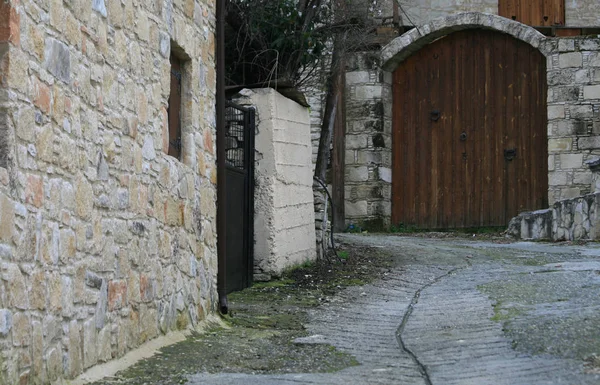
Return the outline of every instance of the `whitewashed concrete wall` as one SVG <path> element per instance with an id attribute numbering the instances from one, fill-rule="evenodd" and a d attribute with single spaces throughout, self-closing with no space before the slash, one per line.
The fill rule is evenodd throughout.
<path id="1" fill-rule="evenodd" d="M 257 119 L 255 188 L 255 280 L 263 280 L 280 275 L 287 268 L 316 259 L 315 240 L 315 225 L 312 180 L 312 158 L 309 110 L 284 97 L 272 89 L 260 89 L 256 90 L 243 90 L 237 103 L 255 106 Z"/>

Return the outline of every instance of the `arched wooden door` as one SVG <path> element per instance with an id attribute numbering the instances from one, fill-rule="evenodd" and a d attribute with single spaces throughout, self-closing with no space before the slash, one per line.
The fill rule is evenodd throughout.
<path id="1" fill-rule="evenodd" d="M 394 73 L 393 96 L 393 163 L 392 222 L 432 229 L 489 226 L 504 226 L 514 216 L 523 211 L 544 208 L 548 205 L 547 125 L 546 102 L 547 93 L 545 56 L 532 47 L 506 34 L 484 30 L 471 30 L 453 33 L 435 41 L 404 61 Z"/>

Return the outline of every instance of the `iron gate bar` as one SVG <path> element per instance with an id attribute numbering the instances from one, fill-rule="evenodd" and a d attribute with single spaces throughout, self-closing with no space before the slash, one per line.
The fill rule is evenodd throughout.
<path id="1" fill-rule="evenodd" d="M 231 260 L 226 264 L 228 277 L 226 292 L 246 288 L 252 284 L 254 259 L 253 247 L 254 241 L 254 172 L 255 112 L 254 108 L 247 108 L 227 100 L 225 112 L 224 143 L 225 150 L 226 172 L 232 184 L 228 189 L 228 194 L 239 193 L 239 178 L 243 178 L 243 190 L 241 196 L 229 196 L 227 204 L 229 217 L 228 230 L 235 234 L 236 230 L 231 227 L 239 225 L 236 209 L 240 208 L 238 199 L 242 200 L 241 214 L 242 218 L 242 226 L 241 230 L 242 244 L 236 244 L 237 239 L 228 239 L 228 258 L 232 258 L 236 262 L 235 258 L 241 255 L 245 265 L 243 277 L 239 277 L 235 274 L 239 272 L 239 266 L 230 264 Z"/>
<path id="2" fill-rule="evenodd" d="M 255 111 L 253 108 L 248 110 L 246 117 L 248 121 L 247 125 L 249 133 L 248 138 L 248 145 L 249 151 L 246 152 L 247 162 L 251 167 L 248 179 L 248 188 L 249 194 L 248 201 L 249 205 L 248 210 L 248 216 L 249 220 L 248 227 L 248 286 L 253 285 L 254 261 L 254 196 L 255 182 L 254 178 L 255 156 L 255 134 L 256 130 L 255 121 Z"/>
<path id="3" fill-rule="evenodd" d="M 216 7 L 216 33 L 217 41 L 216 60 L 217 64 L 216 77 L 216 97 L 217 143 L 217 241 L 218 267 L 217 288 L 219 299 L 219 308 L 222 314 L 228 314 L 228 305 L 226 289 L 226 231 L 227 227 L 226 220 L 226 204 L 225 200 L 226 192 L 225 145 L 224 147 L 225 131 L 225 110 L 226 106 L 225 89 L 225 12 L 226 0 L 217 0 Z"/>

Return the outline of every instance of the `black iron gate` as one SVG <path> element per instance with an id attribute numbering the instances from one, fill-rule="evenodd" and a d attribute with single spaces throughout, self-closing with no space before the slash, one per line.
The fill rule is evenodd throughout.
<path id="1" fill-rule="evenodd" d="M 225 119 L 226 183 L 226 221 L 227 225 L 226 236 L 227 241 L 226 252 L 226 284 L 228 293 L 246 288 L 252 284 L 253 266 L 254 202 L 254 147 L 255 125 L 255 111 L 232 103 L 228 101 L 225 112 Z"/>

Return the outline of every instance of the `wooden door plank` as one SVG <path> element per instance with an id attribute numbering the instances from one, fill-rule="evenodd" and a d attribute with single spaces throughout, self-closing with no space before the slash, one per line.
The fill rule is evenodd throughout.
<path id="1" fill-rule="evenodd" d="M 484 61 L 483 70 L 484 88 L 482 106 L 483 116 L 484 114 L 483 124 L 484 138 L 483 149 L 485 158 L 484 165 L 485 172 L 482 181 L 483 190 L 481 207 L 482 217 L 482 223 L 489 224 L 493 223 L 492 208 L 494 204 L 492 192 L 492 181 L 494 177 L 493 152 L 493 141 L 492 120 L 494 103 L 493 96 L 497 93 L 493 86 L 493 78 L 492 73 L 494 64 L 491 59 L 491 49 L 495 49 L 494 45 L 496 34 L 490 34 L 487 38 L 487 44 L 482 44 L 482 53 Z"/>
<path id="2" fill-rule="evenodd" d="M 333 206 L 333 222 L 335 225 L 334 231 L 340 232 L 345 230 L 345 205 L 342 203 L 345 202 L 345 131 L 346 124 L 345 117 L 345 74 L 340 74 L 340 86 L 338 90 L 338 105 L 334 127 L 333 136 L 332 167 L 332 189 L 333 201 L 337 203 Z"/>
<path id="3" fill-rule="evenodd" d="M 429 184 L 429 204 L 424 209 L 429 213 L 428 228 L 439 228 L 440 216 L 440 209 L 439 176 L 439 159 L 441 154 L 439 146 L 441 117 L 436 121 L 432 117 L 433 111 L 440 111 L 440 104 L 439 100 L 442 92 L 439 81 L 440 69 L 443 64 L 443 57 L 441 57 L 441 52 L 443 45 L 436 44 L 428 58 L 431 63 L 428 76 L 429 80 L 429 89 L 436 92 L 429 92 L 429 118 L 427 123 L 428 131 L 427 135 L 429 139 L 430 163 L 430 169 L 428 174 Z"/>
<path id="4" fill-rule="evenodd" d="M 509 17 L 508 14 L 508 0 L 499 0 L 498 3 L 498 15 L 504 17 Z"/>
<path id="5" fill-rule="evenodd" d="M 508 63 L 507 80 L 509 83 L 509 88 L 507 98 L 507 114 L 508 124 L 506 125 L 505 140 L 505 150 L 511 150 L 517 148 L 516 134 L 517 132 L 517 119 L 520 113 L 517 102 L 518 94 L 518 85 L 517 81 L 520 67 L 520 60 L 514 48 L 514 42 L 509 40 L 509 48 L 507 53 Z M 516 180 L 517 176 L 514 162 L 505 159 L 505 164 L 507 176 L 505 183 L 506 198 L 505 207 L 505 217 L 507 221 L 513 216 L 516 209 Z"/>
<path id="6" fill-rule="evenodd" d="M 414 199 L 411 195 L 411 188 L 415 178 L 414 167 L 412 150 L 415 145 L 411 132 L 414 128 L 414 118 L 416 102 L 416 97 L 413 93 L 413 82 L 415 75 L 414 61 L 411 61 L 406 64 L 406 80 L 407 88 L 402 90 L 407 103 L 407 107 L 404 111 L 406 116 L 402 117 L 404 126 L 401 131 L 403 143 L 402 150 L 403 148 L 404 168 L 401 180 L 404 200 L 404 205 L 402 209 L 402 215 L 401 222 L 406 223 L 411 219 L 413 211 Z"/>
<path id="7" fill-rule="evenodd" d="M 515 6 L 514 13 L 516 17 L 516 21 L 523 22 L 523 14 L 522 1 L 531 1 L 529 0 L 515 0 Z"/>
<path id="8" fill-rule="evenodd" d="M 452 226 L 452 197 L 453 169 L 454 167 L 452 157 L 454 151 L 453 132 L 453 121 L 454 119 L 453 102 L 456 96 L 453 82 L 456 65 L 456 58 L 454 54 L 454 44 L 446 43 L 443 48 L 442 55 L 445 64 L 440 73 L 440 90 L 441 100 L 439 105 L 442 116 L 442 120 L 440 130 L 440 138 L 439 147 L 441 152 L 439 168 L 440 170 L 440 183 L 441 203 L 442 219 L 440 225 L 443 228 L 448 228 Z"/>
<path id="9" fill-rule="evenodd" d="M 476 70 L 477 93 L 476 98 L 477 113 L 474 116 L 475 120 L 475 128 L 478 140 L 476 144 L 478 154 L 475 166 L 477 170 L 476 177 L 479 185 L 475 187 L 476 200 L 474 226 L 484 226 L 488 223 L 485 212 L 490 203 L 487 199 L 487 180 L 490 170 L 488 162 L 489 154 L 486 147 L 489 139 L 485 124 L 486 116 L 486 102 L 485 98 L 486 88 L 486 74 L 487 64 L 485 60 L 485 47 L 489 42 L 491 35 L 488 31 L 482 31 L 483 33 L 477 35 L 475 50 L 475 55 L 478 59 Z"/>
<path id="10" fill-rule="evenodd" d="M 418 227 L 424 228 L 428 228 L 428 218 L 427 205 L 430 203 L 428 197 L 429 193 L 430 159 L 431 155 L 430 151 L 428 125 L 429 121 L 428 117 L 430 108 L 429 95 L 431 92 L 431 86 L 428 79 L 430 67 L 432 64 L 427 55 L 429 50 L 422 50 L 420 53 L 420 59 L 419 82 L 425 87 L 419 87 L 419 104 L 416 128 L 417 147 L 418 151 L 417 156 L 418 180 L 416 217 Z"/>
<path id="11" fill-rule="evenodd" d="M 546 26 L 552 26 L 554 22 L 553 11 L 553 4 L 554 0 L 542 0 L 541 2 L 542 12 L 542 16 L 544 23 L 541 25 Z"/>
<path id="12" fill-rule="evenodd" d="M 471 178 L 470 221 L 468 227 L 475 227 L 480 225 L 480 211 L 481 193 L 482 159 L 484 155 L 482 149 L 483 138 L 482 134 L 481 125 L 483 119 L 482 89 L 482 81 L 481 76 L 483 65 L 480 53 L 481 43 L 481 38 L 485 31 L 477 31 L 482 33 L 470 33 L 472 63 L 471 98 L 470 131 L 469 136 L 473 139 L 469 141 L 472 147 L 469 152 L 468 157 L 468 161 L 471 168 Z"/>
<path id="13" fill-rule="evenodd" d="M 537 1 L 533 1 L 532 4 L 532 25 L 537 26 L 544 26 L 548 24 L 548 21 L 544 20 L 545 9 L 544 8 L 544 1 L 546 0 L 539 0 Z"/>
<path id="14" fill-rule="evenodd" d="M 544 0 L 551 3 L 552 7 L 550 18 L 554 25 L 559 25 L 563 26 L 566 25 L 566 13 L 565 0 Z"/>
<path id="15" fill-rule="evenodd" d="M 496 35 L 491 59 L 495 62 L 493 75 L 495 92 L 494 101 L 493 132 L 494 130 L 493 157 L 494 170 L 493 191 L 493 202 L 496 202 L 492 207 L 494 223 L 505 224 L 504 206 L 505 198 L 504 184 L 505 178 L 505 164 L 503 152 L 505 136 L 504 136 L 506 121 L 507 91 L 507 79 L 506 75 L 507 67 L 507 49 L 506 51 L 507 37 L 504 35 Z"/>
<path id="16" fill-rule="evenodd" d="M 465 226 L 466 210 L 465 202 L 466 198 L 465 190 L 466 162 L 462 155 L 466 155 L 466 145 L 464 141 L 459 141 L 460 136 L 464 130 L 464 120 L 463 107 L 466 96 L 466 87 L 464 87 L 464 69 L 466 64 L 465 59 L 467 52 L 465 48 L 465 41 L 454 41 L 455 51 L 455 55 L 457 59 L 455 71 L 455 83 L 454 87 L 457 95 L 454 102 L 454 115 L 455 113 L 454 127 L 451 139 L 454 148 L 453 187 L 453 227 L 459 228 Z"/>
<path id="17" fill-rule="evenodd" d="M 517 200 L 515 216 L 520 212 L 534 210 L 530 203 L 530 199 L 531 195 L 530 186 L 531 177 L 530 173 L 531 145 L 530 139 L 532 129 L 530 115 L 531 115 L 530 104 L 531 97 L 530 94 L 531 85 L 530 80 L 531 71 L 530 64 L 530 47 L 519 44 L 516 49 L 519 59 L 520 69 L 518 74 L 519 88 L 518 102 L 519 106 L 519 112 L 515 135 L 517 138 L 517 158 L 513 161 L 517 175 L 517 189 L 516 194 Z"/>
<path id="18" fill-rule="evenodd" d="M 500 150 L 499 146 L 501 138 L 499 132 L 502 125 L 501 119 L 503 116 L 503 97 L 504 93 L 502 88 L 504 67 L 502 62 L 497 59 L 502 57 L 503 44 L 504 40 L 502 35 L 495 34 L 492 40 L 490 47 L 491 73 L 492 86 L 495 91 L 490 95 L 490 99 L 488 107 L 488 113 L 491 118 L 490 122 L 491 140 L 490 146 L 491 158 L 491 172 L 492 178 L 490 188 L 491 195 L 490 202 L 496 202 L 502 199 L 501 192 L 501 180 L 500 175 L 503 169 L 503 165 L 499 156 Z M 490 204 L 489 208 L 492 226 L 501 221 L 496 204 Z"/>
<path id="19" fill-rule="evenodd" d="M 520 8 L 521 14 L 519 20 L 521 22 L 528 25 L 532 25 L 531 8 L 531 6 L 532 0 L 519 0 L 520 2 Z"/>
<path id="20" fill-rule="evenodd" d="M 405 149 L 407 171 L 407 175 L 411 180 L 407 179 L 405 194 L 406 199 L 405 216 L 406 224 L 414 224 L 416 219 L 415 215 L 416 201 L 416 184 L 418 176 L 416 168 L 416 164 L 415 157 L 418 144 L 416 140 L 415 130 L 418 123 L 418 98 L 417 89 L 414 85 L 407 89 L 410 94 L 412 101 L 407 122 L 406 133 L 406 139 L 407 143 Z M 408 68 L 409 72 L 408 77 L 418 85 L 419 69 L 415 64 L 416 60 L 411 60 L 411 64 Z"/>
<path id="21" fill-rule="evenodd" d="M 393 102 L 392 115 L 392 189 L 391 197 L 392 203 L 392 225 L 396 225 L 400 220 L 399 216 L 403 206 L 402 191 L 400 180 L 402 176 L 401 170 L 404 165 L 402 157 L 403 151 L 402 146 L 401 133 L 402 127 L 401 122 L 402 112 L 401 107 L 404 102 L 400 90 L 405 89 L 405 85 L 402 79 L 402 73 L 406 67 L 402 65 L 397 68 L 393 74 L 392 97 Z"/>
<path id="22" fill-rule="evenodd" d="M 509 19 L 516 19 L 517 15 L 516 8 L 516 0 L 499 0 L 499 10 L 502 10 L 502 12 L 498 14 Z"/>
<path id="23" fill-rule="evenodd" d="M 410 172 L 410 160 L 408 155 L 410 136 L 410 127 L 412 123 L 413 112 L 408 110 L 414 101 L 414 97 L 410 93 L 412 89 L 411 80 L 414 75 L 412 66 L 411 65 L 412 61 L 408 61 L 404 66 L 404 81 L 407 87 L 400 91 L 407 107 L 408 108 L 399 108 L 403 115 L 400 118 L 402 122 L 399 131 L 401 145 L 400 149 L 402 153 L 399 158 L 404 160 L 398 182 L 399 188 L 402 192 L 403 206 L 399 208 L 399 216 L 397 224 L 407 219 L 408 214 L 411 201 L 407 199 L 408 193 L 410 186 L 412 175 Z"/>
<path id="24" fill-rule="evenodd" d="M 565 37 L 578 36 L 582 35 L 582 29 L 580 28 L 557 28 L 555 31 L 555 35 L 558 37 Z"/>
<path id="25" fill-rule="evenodd" d="M 476 166 L 477 160 L 477 143 L 479 139 L 477 136 L 475 114 L 476 116 L 477 100 L 476 68 L 478 64 L 476 58 L 473 54 L 476 49 L 477 44 L 475 40 L 476 34 L 469 34 L 465 35 L 467 52 L 465 56 L 465 64 L 463 70 L 463 78 L 465 81 L 465 91 L 464 120 L 465 131 L 468 138 L 466 142 L 466 160 L 465 164 L 466 172 L 465 178 L 466 194 L 466 216 L 465 227 L 472 227 L 475 220 L 477 203 L 476 190 L 478 182 L 477 177 L 478 171 Z"/>
<path id="26" fill-rule="evenodd" d="M 480 226 L 486 224 L 484 211 L 489 203 L 486 198 L 486 179 L 489 175 L 489 168 L 488 161 L 489 155 L 486 150 L 487 138 L 487 133 L 485 129 L 485 106 L 486 66 L 484 48 L 489 42 L 491 34 L 489 31 L 481 31 L 482 33 L 475 34 L 475 38 L 474 55 L 477 59 L 475 63 L 475 85 L 477 92 L 475 96 L 474 106 L 476 106 L 473 116 L 474 120 L 474 132 L 477 139 L 475 143 L 477 156 L 474 160 L 475 173 L 474 194 L 475 199 L 473 210 L 474 212 L 472 226 Z"/>

